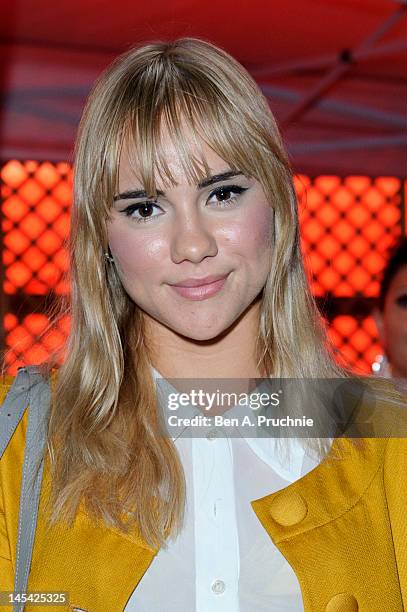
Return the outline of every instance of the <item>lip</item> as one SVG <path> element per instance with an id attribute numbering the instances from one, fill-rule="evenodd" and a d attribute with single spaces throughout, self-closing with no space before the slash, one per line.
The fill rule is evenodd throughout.
<path id="1" fill-rule="evenodd" d="M 193 286 L 177 285 L 170 285 L 180 296 L 192 300 L 204 300 L 218 293 L 223 287 L 229 274 L 228 275 L 213 277 L 207 277 L 204 279 L 190 279 L 182 282 L 199 282 L 202 284 Z M 206 282 L 207 280 L 215 277 L 215 280 L 211 282 Z M 205 280 L 205 284 L 201 283 Z"/>
<path id="2" fill-rule="evenodd" d="M 172 284 L 172 286 L 179 287 L 184 287 L 191 288 L 200 287 L 206 285 L 211 284 L 216 281 L 226 278 L 227 274 L 223 275 L 211 275 L 206 277 L 198 278 L 190 278 L 180 282 Z"/>

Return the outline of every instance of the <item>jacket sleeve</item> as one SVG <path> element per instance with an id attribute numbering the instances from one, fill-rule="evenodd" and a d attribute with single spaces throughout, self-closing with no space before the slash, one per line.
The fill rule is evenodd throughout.
<path id="1" fill-rule="evenodd" d="M 406 519 L 407 513 L 407 438 L 394 438 L 388 439 L 384 465 L 384 482 L 387 506 L 389 515 L 391 530 L 400 585 L 404 607 L 407 611 L 407 523 Z"/>
<path id="2" fill-rule="evenodd" d="M 13 590 L 14 584 L 14 572 L 11 559 L 10 545 L 5 514 L 4 491 L 2 479 L 2 462 L 0 458 L 0 591 Z M 2 409 L 2 405 L 7 394 L 13 382 L 13 377 L 9 376 L 4 376 L 2 380 L 0 380 L 0 410 Z"/>

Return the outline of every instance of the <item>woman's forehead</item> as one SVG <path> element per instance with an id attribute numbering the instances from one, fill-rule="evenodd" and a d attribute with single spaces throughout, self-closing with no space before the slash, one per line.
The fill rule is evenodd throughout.
<path id="1" fill-rule="evenodd" d="M 154 183 L 157 188 L 170 186 L 172 184 L 187 184 L 196 183 L 208 176 L 225 172 L 231 169 L 231 164 L 219 155 L 201 138 L 197 135 L 189 140 L 185 156 L 180 155 L 179 144 L 166 132 L 160 140 L 159 152 L 153 159 L 152 168 L 147 169 L 153 174 Z M 119 162 L 119 188 L 122 189 L 130 184 L 142 186 L 143 182 L 143 165 L 140 158 L 142 154 L 137 148 L 136 143 L 126 140 L 123 145 Z M 194 171 L 186 172 L 185 161 L 186 156 L 188 161 L 194 160 Z M 170 177 L 167 176 L 169 171 Z"/>

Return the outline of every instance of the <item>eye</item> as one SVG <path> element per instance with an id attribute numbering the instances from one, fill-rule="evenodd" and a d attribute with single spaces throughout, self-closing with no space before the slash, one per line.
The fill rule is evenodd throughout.
<path id="1" fill-rule="evenodd" d="M 124 214 L 137 222 L 148 222 L 153 219 L 161 215 L 150 215 L 152 208 L 161 208 L 153 201 L 147 201 L 140 203 L 136 204 L 132 204 L 127 207 L 120 212 Z M 141 216 L 134 216 L 133 213 L 137 212 Z"/>
<path id="2" fill-rule="evenodd" d="M 228 185 L 226 186 L 222 186 L 212 191 L 208 198 L 208 202 L 213 202 L 219 206 L 217 207 L 226 207 L 234 205 L 238 195 L 242 194 L 244 192 L 248 189 L 240 186 L 234 185 Z"/>
<path id="3" fill-rule="evenodd" d="M 396 301 L 395 299 L 397 305 L 402 308 L 407 309 L 407 293 L 405 294 L 403 294 L 397 297 Z"/>

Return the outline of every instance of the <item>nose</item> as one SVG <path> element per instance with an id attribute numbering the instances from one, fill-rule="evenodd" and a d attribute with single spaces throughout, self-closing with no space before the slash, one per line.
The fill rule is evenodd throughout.
<path id="1" fill-rule="evenodd" d="M 187 214 L 183 213 L 176 221 L 171 247 L 171 253 L 172 259 L 175 263 L 179 263 L 184 260 L 188 260 L 194 263 L 198 263 L 207 256 L 215 256 L 218 250 L 213 228 L 210 224 L 210 220 L 202 218 L 199 211 L 195 209 Z"/>

